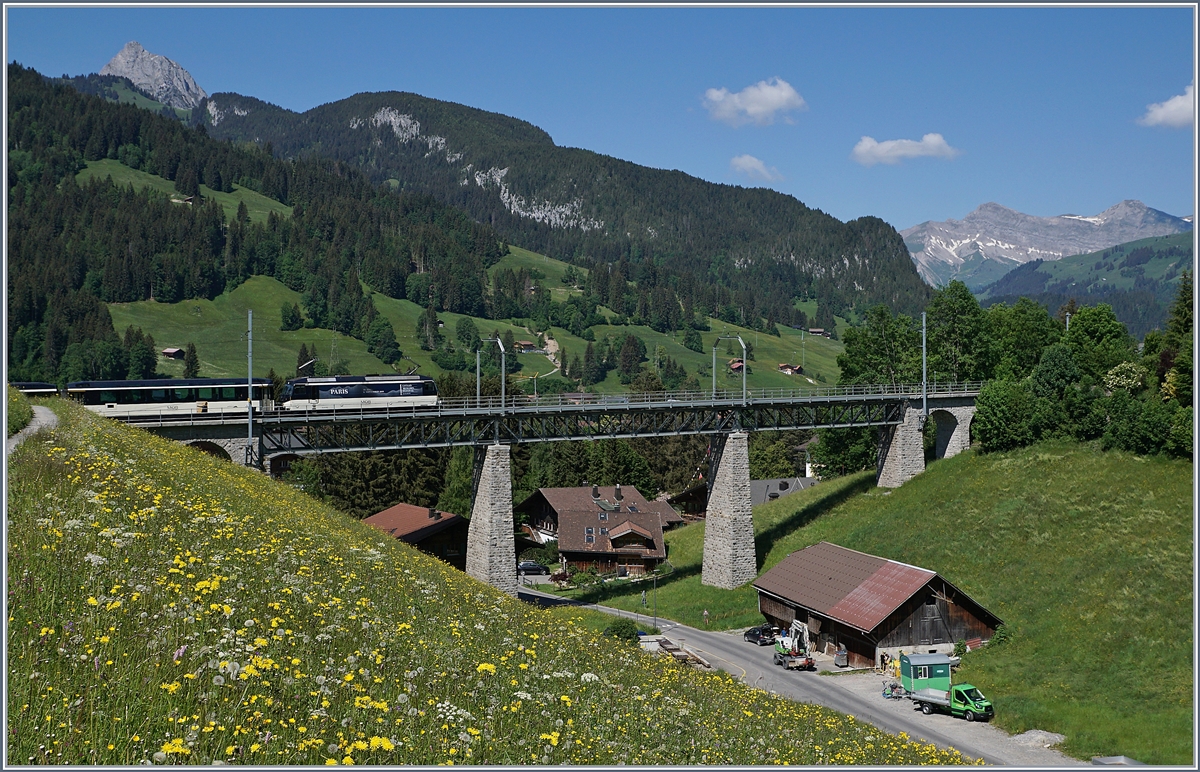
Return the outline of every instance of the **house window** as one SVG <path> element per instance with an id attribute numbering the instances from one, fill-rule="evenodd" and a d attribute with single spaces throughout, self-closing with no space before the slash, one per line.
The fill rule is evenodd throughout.
<path id="1" fill-rule="evenodd" d="M 589 534 L 585 536 L 585 543 L 594 543 L 594 535 Z"/>
<path id="2" fill-rule="evenodd" d="M 634 505 L 630 505 L 629 504 L 628 509 L 630 512 L 637 513 L 638 511 L 637 507 Z"/>
<path id="3" fill-rule="evenodd" d="M 921 679 L 925 679 L 929 678 L 929 666 L 917 666 L 915 669 L 915 677 Z"/>
<path id="4" fill-rule="evenodd" d="M 603 511 L 598 513 L 600 522 L 601 521 L 607 521 L 608 519 L 608 513 Z"/>
<path id="5" fill-rule="evenodd" d="M 594 528 L 592 527 L 586 527 L 585 530 L 585 535 L 589 535 L 594 534 Z"/>
<path id="6" fill-rule="evenodd" d="M 608 533 L 608 528 L 602 527 L 599 530 L 599 534 L 602 535 L 607 535 Z"/>

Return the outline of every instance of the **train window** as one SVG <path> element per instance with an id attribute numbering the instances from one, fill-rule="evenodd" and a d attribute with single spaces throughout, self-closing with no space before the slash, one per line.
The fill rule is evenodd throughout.
<path id="1" fill-rule="evenodd" d="M 432 381 L 425 381 L 424 384 L 423 394 L 426 396 L 437 396 L 437 390 L 436 383 Z"/>
<path id="2" fill-rule="evenodd" d="M 181 388 L 183 389 L 173 389 L 173 395 L 174 401 L 194 401 L 195 399 L 192 389 Z"/>
<path id="3" fill-rule="evenodd" d="M 143 391 L 134 389 L 117 392 L 119 402 L 127 404 L 139 404 L 145 401 L 146 395 Z"/>
<path id="4" fill-rule="evenodd" d="M 168 401 L 168 389 L 153 389 L 149 391 L 150 397 L 150 401 L 159 403 Z"/>
<path id="5" fill-rule="evenodd" d="M 117 401 L 116 391 L 100 391 L 99 393 L 95 392 L 87 392 L 89 398 L 87 404 L 113 403 Z"/>
<path id="6" fill-rule="evenodd" d="M 222 387 L 220 390 L 220 399 L 225 400 L 233 400 L 237 399 L 237 389 L 230 387 Z"/>
<path id="7" fill-rule="evenodd" d="M 197 390 L 199 400 L 215 400 L 217 397 L 215 388 L 202 387 Z"/>

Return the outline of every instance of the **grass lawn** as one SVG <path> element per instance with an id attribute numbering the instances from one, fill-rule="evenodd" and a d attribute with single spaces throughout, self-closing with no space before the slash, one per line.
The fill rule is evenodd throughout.
<path id="1" fill-rule="evenodd" d="M 88 167 L 77 174 L 76 179 L 81 184 L 93 177 L 110 177 L 116 185 L 132 184 L 136 190 L 151 188 L 172 197 L 179 196 L 172 181 L 128 167 L 113 159 L 103 159 L 86 163 Z M 266 222 L 269 212 L 274 211 L 282 216 L 291 217 L 292 208 L 235 183 L 233 193 L 216 192 L 204 185 L 200 186 L 202 197 L 214 200 L 221 204 L 227 217 L 231 219 L 235 216 L 240 202 L 245 202 L 251 222 Z"/>
<path id="2" fill-rule="evenodd" d="M 246 324 L 248 308 L 254 311 L 253 355 L 255 377 L 262 377 L 272 368 L 279 374 L 287 375 L 295 371 L 300 344 L 315 348 L 322 359 L 329 362 L 335 340 L 338 356 L 347 361 L 353 374 L 389 373 L 392 369 L 366 350 L 366 343 L 326 329 L 303 329 L 286 332 L 280 330 L 282 304 L 299 302 L 301 296 L 273 278 L 252 277 L 235 289 L 212 300 L 187 300 L 173 305 L 147 301 L 107 304 L 119 336 L 131 324 L 151 334 L 159 349 L 173 346 L 183 348 L 189 342 L 195 343 L 201 363 L 200 377 L 217 377 L 247 374 Z M 182 376 L 183 360 L 159 360 L 158 371 L 177 377 Z"/>
<path id="3" fill-rule="evenodd" d="M 996 723 L 1012 733 L 1035 728 L 1066 734 L 1063 750 L 1079 758 L 1123 754 L 1151 764 L 1190 764 L 1193 752 L 1193 577 L 1192 464 L 1163 458 L 1145 458 L 1068 443 L 1047 443 L 1008 453 L 983 456 L 972 452 L 931 464 L 927 471 L 893 492 L 876 489 L 870 473 L 827 482 L 755 509 L 754 521 L 761 574 L 791 552 L 823 540 L 937 571 L 1005 621 L 1014 636 L 1007 644 L 967 655 L 959 677 L 980 687 L 997 705 Z M 658 582 L 658 615 L 697 626 L 706 607 L 716 628 L 741 628 L 761 621 L 752 587 L 723 591 L 700 584 L 704 524 L 695 524 L 667 535 L 669 557 L 677 572 Z M 630 610 L 640 607 L 641 584 L 623 583 L 582 598 Z"/>

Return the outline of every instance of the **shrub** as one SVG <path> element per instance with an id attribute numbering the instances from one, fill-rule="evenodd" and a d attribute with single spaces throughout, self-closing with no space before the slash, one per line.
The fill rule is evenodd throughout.
<path id="1" fill-rule="evenodd" d="M 634 641 L 638 640 L 638 627 L 634 620 L 622 617 L 614 621 L 605 628 L 603 634 L 625 640 Z"/>
<path id="2" fill-rule="evenodd" d="M 1142 366 L 1132 362 L 1122 362 L 1108 371 L 1103 380 L 1105 388 L 1112 392 L 1121 389 L 1135 394 L 1144 386 L 1147 370 Z"/>
<path id="3" fill-rule="evenodd" d="M 1024 446 L 1033 441 L 1031 422 L 1033 407 L 1030 395 L 1022 384 L 1002 380 L 991 382 L 984 386 L 976 401 L 976 415 L 972 422 L 972 429 L 985 452 L 1001 451 Z"/>
<path id="4" fill-rule="evenodd" d="M 33 417 L 33 411 L 25 395 L 12 386 L 8 386 L 8 397 L 7 432 L 10 437 L 18 432 L 29 424 Z"/>

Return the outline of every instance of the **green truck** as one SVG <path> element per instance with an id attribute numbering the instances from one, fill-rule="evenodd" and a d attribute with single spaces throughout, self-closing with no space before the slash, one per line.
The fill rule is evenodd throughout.
<path id="1" fill-rule="evenodd" d="M 951 684 L 951 658 L 942 654 L 901 654 L 901 684 L 907 697 L 927 715 L 938 709 L 972 722 L 978 719 L 987 720 L 994 716 L 994 706 L 977 688 L 970 684 Z"/>

